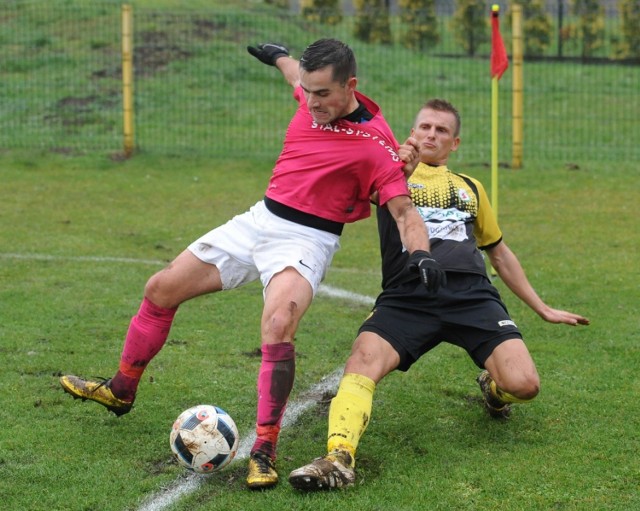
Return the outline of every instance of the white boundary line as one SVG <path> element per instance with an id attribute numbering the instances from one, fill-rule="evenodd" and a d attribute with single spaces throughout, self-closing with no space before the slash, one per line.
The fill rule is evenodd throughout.
<path id="1" fill-rule="evenodd" d="M 0 253 L 0 259 L 32 260 L 47 261 L 69 261 L 99 263 L 105 262 L 110 263 L 123 263 L 153 265 L 167 265 L 166 261 L 116 257 L 75 256 L 71 257 L 37 254 Z M 326 296 L 332 298 L 344 299 L 359 304 L 370 306 L 374 304 L 375 300 L 371 297 L 355 293 L 323 284 L 321 284 L 318 291 L 318 295 Z"/>
<path id="2" fill-rule="evenodd" d="M 137 511 L 160 511 L 177 502 L 180 498 L 197 490 L 210 476 L 191 473 L 179 477 L 168 486 L 147 497 Z M 344 367 L 339 367 L 331 373 L 322 378 L 321 381 L 302 394 L 298 400 L 289 403 L 283 416 L 282 427 L 288 427 L 295 424 L 301 415 L 315 404 L 326 392 L 336 392 Z M 49 261 L 62 261 L 122 263 L 153 265 L 162 265 L 167 263 L 162 261 L 130 258 L 78 256 L 71 257 L 35 254 L 0 253 L 0 259 L 32 260 Z M 322 284 L 318 290 L 318 294 L 332 298 L 344 299 L 358 304 L 370 306 L 376 301 L 370 297 Z M 256 437 L 255 431 L 242 438 L 235 461 L 246 459 L 249 455 L 252 447 Z"/>
<path id="3" fill-rule="evenodd" d="M 83 256 L 60 256 L 40 254 L 0 253 L 0 258 L 3 259 L 29 260 L 52 261 L 66 261 L 89 262 L 99 262 L 128 263 L 150 265 L 166 265 L 167 262 L 156 260 L 137 259 L 133 258 L 111 257 Z"/>
<path id="4" fill-rule="evenodd" d="M 351 292 L 338 288 L 323 284 L 321 284 L 317 294 L 322 295 L 332 298 L 338 298 L 364 305 L 371 306 L 375 303 L 375 299 L 368 296 L 363 295 Z"/>

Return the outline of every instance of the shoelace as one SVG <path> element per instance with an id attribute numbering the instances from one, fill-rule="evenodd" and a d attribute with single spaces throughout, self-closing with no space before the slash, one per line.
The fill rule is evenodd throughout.
<path id="1" fill-rule="evenodd" d="M 111 378 L 107 378 L 99 376 L 93 376 L 92 378 L 97 380 L 101 380 L 100 383 L 90 392 L 95 392 L 100 388 L 104 386 L 108 388 L 110 388 L 109 384 L 111 380 Z"/>
<path id="2" fill-rule="evenodd" d="M 256 462 L 261 473 L 268 474 L 273 467 L 273 463 L 271 459 L 265 454 L 259 453 L 255 453 L 252 457 Z"/>

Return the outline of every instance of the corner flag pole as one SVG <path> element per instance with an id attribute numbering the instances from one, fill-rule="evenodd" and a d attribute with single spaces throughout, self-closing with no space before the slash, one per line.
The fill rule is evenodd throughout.
<path id="1" fill-rule="evenodd" d="M 497 218 L 498 212 L 498 102 L 499 98 L 498 93 L 498 78 L 493 76 L 491 84 L 491 198 L 492 206 Z"/>
<path id="2" fill-rule="evenodd" d="M 492 29 L 491 72 L 492 81 L 491 100 L 491 202 L 497 219 L 498 213 L 498 108 L 498 82 L 502 75 L 508 67 L 508 60 L 506 52 L 499 28 L 499 5 L 493 3 L 492 8 Z M 495 269 L 491 268 L 492 277 L 496 275 Z"/>
<path id="3" fill-rule="evenodd" d="M 491 141 L 491 149 L 492 205 L 496 215 L 498 215 L 498 104 L 499 100 L 498 93 L 498 82 L 502 75 L 508 67 L 508 60 L 505 47 L 499 29 L 499 5 L 495 4 L 492 7 L 492 38 L 491 61 L 492 93 L 492 109 L 491 116 L 492 120 Z"/>

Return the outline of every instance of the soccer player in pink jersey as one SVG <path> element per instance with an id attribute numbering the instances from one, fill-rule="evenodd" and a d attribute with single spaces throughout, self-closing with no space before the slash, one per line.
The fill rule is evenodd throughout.
<path id="1" fill-rule="evenodd" d="M 409 254 L 408 266 L 417 273 L 428 290 L 436 291 L 445 275 L 430 254 L 428 235 L 421 217 L 412 203 L 405 177 L 418 163 L 418 150 L 411 138 L 400 148 L 376 103 L 357 91 L 356 62 L 353 52 L 345 43 L 332 39 L 322 39 L 310 45 L 298 61 L 290 57 L 287 47 L 271 43 L 248 48 L 249 53 L 264 63 L 278 68 L 293 89 L 293 96 L 299 106 L 287 130 L 282 151 L 276 162 L 264 198 L 247 211 L 195 240 L 164 269 L 152 276 L 146 284 L 142 304 L 130 323 L 116 374 L 108 380 L 96 381 L 65 374 L 60 380 L 63 389 L 76 398 L 98 402 L 118 416 L 130 412 L 143 371 L 164 345 L 178 307 L 187 300 L 202 295 L 235 288 L 259 279 L 264 287 L 264 303 L 261 322 L 261 346 L 262 358 L 257 381 L 258 398 L 255 442 L 251 450 L 247 483 L 252 489 L 273 487 L 279 481 L 275 465 L 277 441 L 284 411 L 294 382 L 295 362 L 294 338 L 299 322 L 309 306 L 338 248 L 343 225 L 370 216 L 370 196 L 375 194 L 380 207 L 387 208 L 397 225 L 403 245 Z"/>

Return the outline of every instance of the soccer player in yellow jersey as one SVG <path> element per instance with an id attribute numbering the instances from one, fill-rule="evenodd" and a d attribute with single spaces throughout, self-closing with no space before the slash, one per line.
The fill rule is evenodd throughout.
<path id="1" fill-rule="evenodd" d="M 371 313 L 360 328 L 336 395 L 330 406 L 327 455 L 291 472 L 289 480 L 293 487 L 303 490 L 333 489 L 351 485 L 355 480 L 355 451 L 371 417 L 373 394 L 377 383 L 394 369 L 405 371 L 423 355 L 444 341 L 462 347 L 482 371 L 477 378 L 486 410 L 493 418 L 504 419 L 509 416 L 512 403 L 526 403 L 538 395 L 540 384 L 538 373 L 521 334 L 487 275 L 482 250 L 487 254 L 493 267 L 510 290 L 547 322 L 571 325 L 589 325 L 589 320 L 580 315 L 550 307 L 538 295 L 529 282 L 517 258 L 504 241 L 484 188 L 480 182 L 468 176 L 447 169 L 448 156 L 460 145 L 460 115 L 448 101 L 434 99 L 427 102 L 418 113 L 410 135 L 418 141 L 421 161 L 408 181 L 413 201 L 428 228 L 432 255 L 446 272 L 446 284 L 435 293 L 429 293 L 414 274 L 407 270 L 408 253 L 403 247 L 391 215 L 382 207 L 377 211 L 382 257 L 383 288 Z"/>

